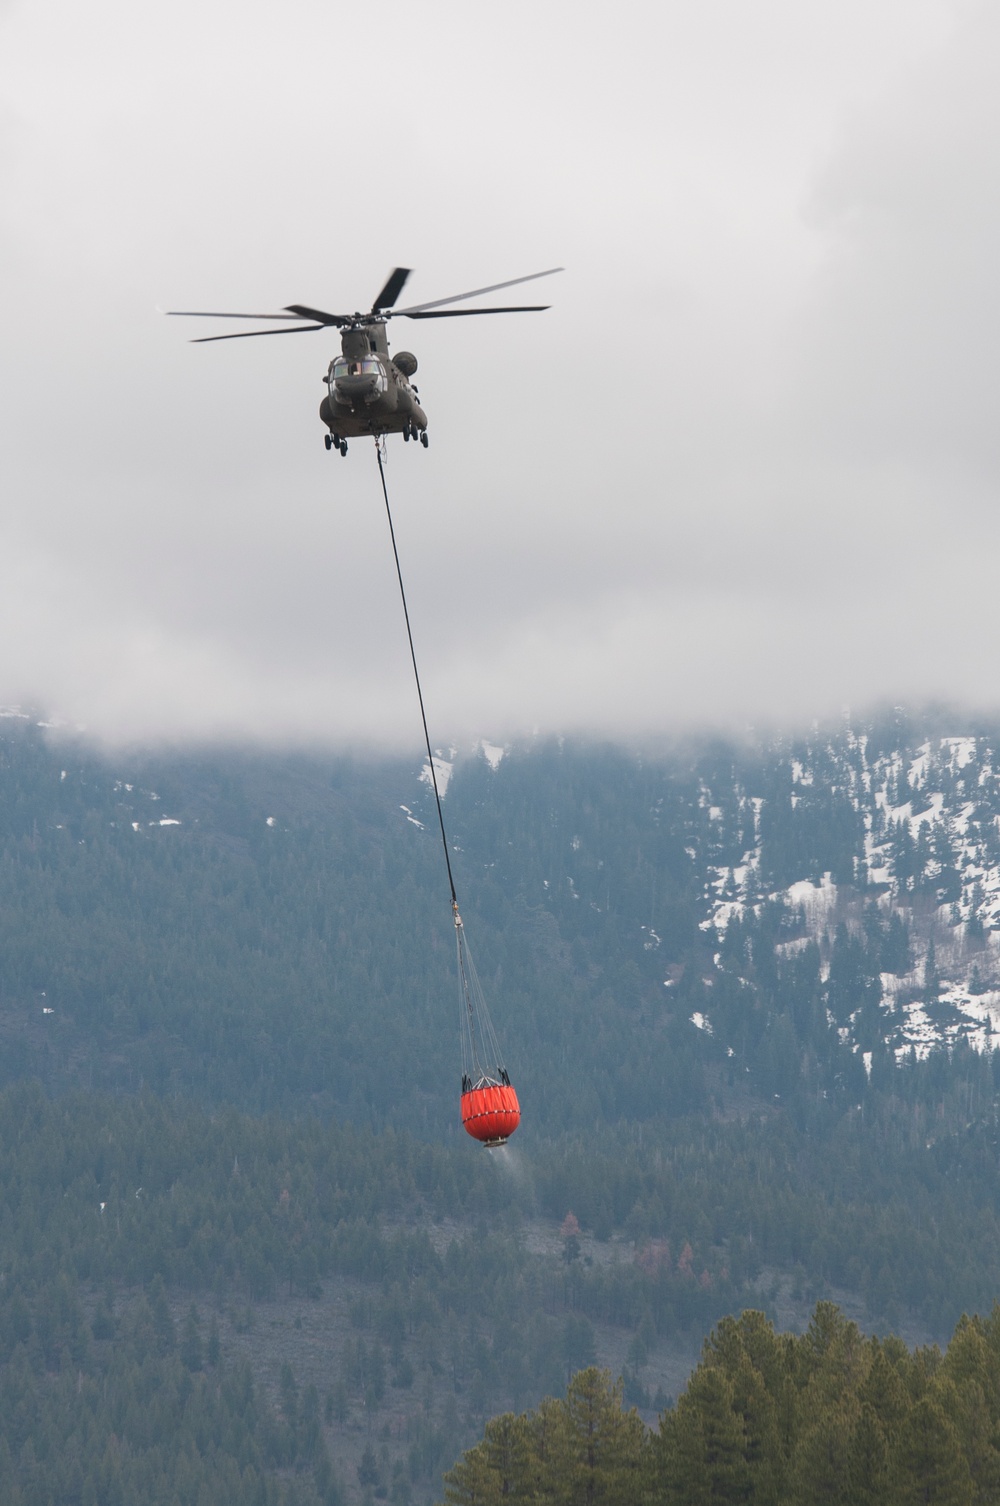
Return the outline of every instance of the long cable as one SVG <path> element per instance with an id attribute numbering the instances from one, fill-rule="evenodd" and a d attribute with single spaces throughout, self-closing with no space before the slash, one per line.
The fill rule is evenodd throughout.
<path id="1" fill-rule="evenodd" d="M 409 614 L 384 471 L 382 445 L 376 436 L 376 452 L 418 699 L 451 895 L 457 945 L 460 991 L 463 1007 L 462 1051 L 463 1059 L 463 1085 L 494 1081 L 486 1075 L 477 1045 L 478 1034 L 485 1055 L 495 1058 L 500 1080 L 509 1086 L 509 1081 L 475 967 L 464 934 L 464 927 L 459 911 L 443 814 L 443 806 L 430 739 Z"/>
<path id="2" fill-rule="evenodd" d="M 432 751 L 410 621 L 387 489 L 381 446 L 376 436 L 376 451 L 396 569 L 404 615 L 422 722 L 446 865 L 453 909 L 458 920 L 457 897 L 451 865 L 449 847 L 444 823 L 442 801 L 436 775 L 434 756 Z"/>

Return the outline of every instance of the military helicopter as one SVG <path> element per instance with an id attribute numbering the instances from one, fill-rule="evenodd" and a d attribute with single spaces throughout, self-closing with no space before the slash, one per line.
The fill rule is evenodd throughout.
<path id="1" fill-rule="evenodd" d="M 341 330 L 341 355 L 331 360 L 324 380 L 328 389 L 318 412 L 326 428 L 325 447 L 346 456 L 348 438 L 402 433 L 405 441 L 413 440 L 428 447 L 427 418 L 418 400 L 418 389 L 410 382 L 418 364 L 415 355 L 405 350 L 390 358 L 385 326 L 390 318 L 428 319 L 543 310 L 549 306 L 512 306 L 454 310 L 443 306 L 551 275 L 564 269 L 555 268 L 437 300 L 402 308 L 394 307 L 410 274 L 410 269 L 396 267 L 366 313 L 334 314 L 303 305 L 290 305 L 278 314 L 247 314 L 187 311 L 167 311 L 182 317 L 259 319 L 273 321 L 309 321 L 292 323 L 290 328 L 254 330 L 200 338 L 192 343 L 286 333 L 313 332 L 332 327 Z"/>

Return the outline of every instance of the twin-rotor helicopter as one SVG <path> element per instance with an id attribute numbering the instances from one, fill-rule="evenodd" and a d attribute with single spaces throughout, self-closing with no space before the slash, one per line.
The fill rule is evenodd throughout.
<path id="1" fill-rule="evenodd" d="M 404 438 L 428 446 L 427 417 L 419 402 L 418 389 L 410 382 L 417 369 L 417 357 L 405 350 L 390 357 L 385 326 L 390 317 L 422 319 L 543 311 L 548 305 L 508 306 L 456 310 L 443 307 L 560 272 L 562 268 L 550 269 L 460 294 L 403 308 L 394 307 L 410 274 L 410 269 L 396 267 L 366 313 L 333 314 L 304 305 L 290 305 L 278 314 L 250 314 L 186 311 L 168 311 L 182 317 L 233 318 L 289 322 L 287 328 L 257 329 L 201 338 L 193 343 L 276 334 L 312 332 L 335 327 L 341 331 L 341 355 L 331 360 L 324 380 L 328 389 L 318 413 L 326 428 L 325 447 L 347 455 L 347 439 L 401 433 Z"/>

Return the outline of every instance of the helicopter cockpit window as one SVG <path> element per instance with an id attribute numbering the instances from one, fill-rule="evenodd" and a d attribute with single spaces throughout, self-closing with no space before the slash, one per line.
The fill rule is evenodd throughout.
<path id="1" fill-rule="evenodd" d="M 370 358 L 355 359 L 339 358 L 334 363 L 332 376 L 336 380 L 350 377 L 369 376 L 382 376 L 382 371 L 381 363 L 376 359 Z"/>

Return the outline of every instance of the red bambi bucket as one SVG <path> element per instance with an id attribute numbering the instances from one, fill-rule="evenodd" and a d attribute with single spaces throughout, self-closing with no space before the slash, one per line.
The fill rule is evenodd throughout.
<path id="1" fill-rule="evenodd" d="M 461 1099 L 461 1112 L 464 1129 L 474 1138 L 489 1148 L 504 1144 L 518 1127 L 520 1120 L 520 1109 L 516 1093 L 512 1087 L 503 1083 L 478 1086 L 463 1093 Z"/>

